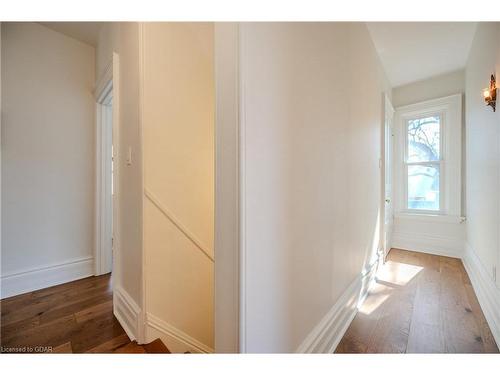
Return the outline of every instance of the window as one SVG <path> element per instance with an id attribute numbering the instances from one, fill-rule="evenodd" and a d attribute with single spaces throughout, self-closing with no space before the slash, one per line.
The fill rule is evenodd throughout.
<path id="1" fill-rule="evenodd" d="M 406 145 L 405 164 L 407 184 L 406 205 L 407 210 L 441 211 L 441 200 L 443 193 L 441 190 L 441 171 L 443 162 L 441 154 L 441 133 L 442 115 L 437 114 L 428 116 L 408 119 L 406 122 Z"/>
<path id="2" fill-rule="evenodd" d="M 394 162 L 394 201 L 395 217 L 406 217 L 413 215 L 428 216 L 447 216 L 454 220 L 461 218 L 462 171 L 461 158 L 462 138 L 462 94 L 450 96 L 404 106 L 397 108 L 395 114 L 395 141 L 394 148 L 396 156 Z"/>

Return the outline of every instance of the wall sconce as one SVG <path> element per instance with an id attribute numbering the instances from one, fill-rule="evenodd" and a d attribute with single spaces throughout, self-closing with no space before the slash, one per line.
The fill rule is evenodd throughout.
<path id="1" fill-rule="evenodd" d="M 496 108 L 496 92 L 497 90 L 495 77 L 492 73 L 490 80 L 490 84 L 489 88 L 484 89 L 483 92 L 484 99 L 487 105 L 492 107 L 494 112 L 495 112 Z"/>

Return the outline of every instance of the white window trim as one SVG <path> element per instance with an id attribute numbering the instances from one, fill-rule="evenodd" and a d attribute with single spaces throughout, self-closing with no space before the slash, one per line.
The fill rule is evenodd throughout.
<path id="1" fill-rule="evenodd" d="M 395 212 L 396 216 L 400 215 L 423 216 L 445 216 L 460 217 L 461 211 L 461 168 L 462 128 L 462 93 L 450 96 L 396 108 L 395 121 L 395 149 L 394 176 Z M 407 148 L 407 124 L 408 120 L 420 117 L 425 117 L 432 115 L 441 115 L 440 124 L 441 128 L 440 139 L 440 183 L 440 211 L 407 209 L 407 166 L 406 162 Z M 433 164 L 431 161 L 421 164 Z"/>

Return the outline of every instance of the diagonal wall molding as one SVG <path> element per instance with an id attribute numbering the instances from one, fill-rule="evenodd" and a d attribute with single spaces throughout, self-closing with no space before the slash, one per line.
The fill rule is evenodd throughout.
<path id="1" fill-rule="evenodd" d="M 210 253 L 208 246 L 204 245 L 184 224 L 163 204 L 161 202 L 150 190 L 144 187 L 144 194 L 146 198 L 161 211 L 163 215 L 177 227 L 185 236 L 187 238 L 212 262 L 214 262 L 214 258 Z"/>

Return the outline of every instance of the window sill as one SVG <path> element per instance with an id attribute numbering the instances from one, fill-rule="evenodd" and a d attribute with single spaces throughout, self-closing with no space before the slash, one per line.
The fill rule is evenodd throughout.
<path id="1" fill-rule="evenodd" d="M 466 218 L 465 217 L 449 215 L 441 214 L 422 213 L 404 212 L 398 212 L 400 213 L 395 213 L 394 217 L 398 219 L 409 219 L 413 220 L 437 222 L 446 223 L 455 223 L 459 224 L 465 222 Z"/>

